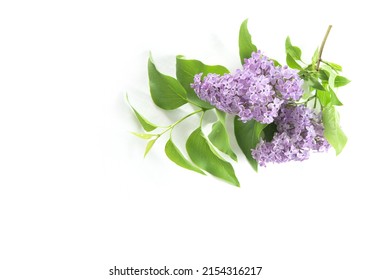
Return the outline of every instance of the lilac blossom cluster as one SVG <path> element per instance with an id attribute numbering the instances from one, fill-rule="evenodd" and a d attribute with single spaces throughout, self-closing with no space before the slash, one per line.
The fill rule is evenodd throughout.
<path id="1" fill-rule="evenodd" d="M 310 151 L 328 151 L 329 145 L 322 134 L 324 130 L 320 115 L 303 105 L 299 105 L 294 102 L 300 99 L 303 93 L 303 81 L 299 76 L 296 70 L 291 69 L 286 66 L 274 66 L 276 65 L 259 51 L 252 54 L 251 58 L 245 59 L 243 69 L 238 69 L 235 73 L 222 75 L 210 74 L 202 79 L 202 73 L 195 75 L 194 82 L 191 86 L 199 97 L 213 105 L 219 110 L 236 115 L 244 122 L 253 119 L 261 123 L 268 124 L 274 122 L 278 128 L 270 142 L 263 140 L 252 151 L 252 155 L 262 167 L 268 163 L 273 162 L 301 161 L 309 158 Z"/>
<path id="2" fill-rule="evenodd" d="M 273 60 L 271 61 L 259 51 L 252 53 L 252 57 L 244 60 L 243 69 L 238 69 L 235 73 L 221 75 L 213 74 L 209 74 L 202 79 L 202 73 L 195 75 L 194 82 L 191 86 L 199 97 L 213 105 L 218 109 L 225 112 L 239 116 L 240 120 L 244 122 L 253 119 L 262 123 L 272 123 L 277 116 L 281 106 L 289 101 L 295 101 L 300 99 L 303 93 L 302 85 L 303 81 L 298 75 L 297 71 L 286 67 L 274 66 Z"/>
<path id="3" fill-rule="evenodd" d="M 281 108 L 277 117 L 274 121 L 277 126 L 277 131 L 275 133 L 271 142 L 267 142 L 263 140 L 252 150 L 252 155 L 261 166 L 266 166 L 266 163 L 274 162 L 278 163 L 290 161 L 302 161 L 309 158 L 309 155 L 311 150 L 320 152 L 328 150 L 329 144 L 326 140 L 323 135 L 324 130 L 321 119 L 321 116 L 303 105 L 294 106 L 286 105 Z"/>

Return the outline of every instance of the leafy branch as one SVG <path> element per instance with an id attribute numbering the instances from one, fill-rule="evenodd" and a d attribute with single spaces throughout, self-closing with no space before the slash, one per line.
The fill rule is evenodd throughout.
<path id="1" fill-rule="evenodd" d="M 236 186 L 240 185 L 233 168 L 232 161 L 237 161 L 237 156 L 230 144 L 230 136 L 227 129 L 226 114 L 216 109 L 210 104 L 200 99 L 191 87 L 195 75 L 201 73 L 205 76 L 210 73 L 222 75 L 230 72 L 226 67 L 219 65 L 207 65 L 198 60 L 187 59 L 179 54 L 176 58 L 176 78 L 161 73 L 155 64 L 151 55 L 149 55 L 148 64 L 149 87 L 152 100 L 162 111 L 175 110 L 186 104 L 193 105 L 194 110 L 168 126 L 159 126 L 148 120 L 133 107 L 127 98 L 128 103 L 142 127 L 146 133 L 132 133 L 136 136 L 148 141 L 144 155 L 147 155 L 157 140 L 169 131 L 169 138 L 165 146 L 165 152 L 168 158 L 176 164 L 184 168 L 204 175 L 208 173 L 229 183 Z M 335 148 L 338 155 L 346 144 L 347 138 L 341 129 L 339 123 L 339 115 L 334 106 L 342 105 L 336 94 L 338 87 L 344 86 L 351 81 L 338 74 L 343 70 L 340 65 L 322 60 L 323 50 L 332 26 L 330 24 L 321 45 L 315 52 L 310 63 L 303 62 L 301 49 L 293 44 L 288 36 L 285 42 L 286 62 L 288 66 L 299 71 L 299 75 L 304 81 L 305 92 L 301 100 L 289 102 L 291 106 L 303 105 L 316 107 L 318 101 L 319 102 L 325 130 L 324 134 L 329 143 Z M 234 136 L 241 150 L 255 171 L 259 168 L 256 160 L 252 157 L 251 152 L 261 140 L 270 141 L 277 130 L 275 123 L 266 125 L 253 120 L 243 123 L 234 116 Z M 172 134 L 174 128 L 187 119 L 197 114 L 201 114 L 195 129 L 188 138 L 183 152 L 173 143 Z M 239 34 L 239 54 L 242 65 L 245 59 L 250 57 L 253 52 L 257 51 L 257 47 L 253 44 L 251 35 L 248 29 L 248 20 L 244 20 L 240 27 Z M 208 136 L 204 134 L 202 127 L 203 119 L 206 111 L 214 113 L 216 120 L 212 125 L 212 129 Z M 271 58 L 276 67 L 282 64 Z"/>
<path id="2" fill-rule="evenodd" d="M 339 121 L 339 114 L 334 107 L 343 105 L 341 101 L 338 98 L 336 92 L 338 88 L 347 84 L 351 81 L 350 80 L 338 74 L 343 70 L 341 66 L 335 63 L 329 62 L 322 60 L 322 55 L 327 39 L 332 28 L 332 25 L 329 25 L 319 49 L 313 55 L 311 64 L 304 68 L 300 66 L 298 61 L 293 62 L 299 66 L 295 68 L 300 70 L 299 75 L 305 80 L 308 85 L 308 90 L 304 95 L 306 99 L 301 101 L 307 105 L 311 100 L 315 100 L 312 107 L 316 109 L 318 102 L 322 111 L 322 116 L 324 128 L 324 136 L 330 144 L 336 151 L 337 155 L 340 154 L 347 142 L 347 138 L 340 126 Z M 300 53 L 300 48 L 293 46 L 289 46 L 286 50 L 287 54 L 292 53 L 293 48 Z M 321 61 L 324 65 L 320 66 Z"/>

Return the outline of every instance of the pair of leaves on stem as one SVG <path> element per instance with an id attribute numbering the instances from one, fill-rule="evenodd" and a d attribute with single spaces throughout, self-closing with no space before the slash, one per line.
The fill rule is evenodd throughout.
<path id="1" fill-rule="evenodd" d="M 205 175 L 203 170 L 236 186 L 240 186 L 239 182 L 236 176 L 232 165 L 221 157 L 209 142 L 203 133 L 201 127 L 199 127 L 191 133 L 186 143 L 186 150 L 193 164 L 183 156 L 180 150 L 176 147 L 171 138 L 168 141 L 165 147 L 165 152 L 169 159 L 178 165 L 182 167 L 199 173 Z"/>
<path id="2" fill-rule="evenodd" d="M 234 160 L 238 160 L 231 148 L 225 122 L 226 114 L 216 110 L 217 121 L 213 124 L 211 133 L 206 137 L 203 133 L 200 126 L 190 135 L 186 143 L 186 150 L 190 159 L 186 158 L 170 137 L 165 146 L 165 152 L 168 158 L 181 167 L 203 174 L 205 171 L 234 185 L 239 186 L 239 183 L 231 164 L 220 156 L 216 148 Z M 167 131 L 177 124 L 191 115 L 197 113 L 203 113 L 208 110 L 214 109 L 213 106 L 199 99 L 190 85 L 193 81 L 195 75 L 199 73 L 206 75 L 210 73 L 224 74 L 229 72 L 225 67 L 217 65 L 212 66 L 204 64 L 197 60 L 190 60 L 186 59 L 182 56 L 177 56 L 176 61 L 176 79 L 170 76 L 165 75 L 159 71 L 153 61 L 152 57 L 149 57 L 148 64 L 149 83 L 151 95 L 154 103 L 163 110 L 173 110 L 187 103 L 200 107 L 201 109 L 186 116 L 166 129 Z M 139 121 L 144 129 L 149 132 L 160 127 L 146 119 L 129 103 Z M 145 156 L 157 140 L 162 134 L 147 134 L 134 133 L 135 135 L 144 139 L 149 140 L 145 152 Z"/>

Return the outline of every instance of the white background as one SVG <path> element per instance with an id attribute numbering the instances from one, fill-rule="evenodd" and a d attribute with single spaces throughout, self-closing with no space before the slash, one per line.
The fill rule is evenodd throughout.
<path id="1" fill-rule="evenodd" d="M 200 269 L 204 266 L 263 266 L 262 274 L 255 279 L 370 279 L 369 182 L 368 178 L 369 138 L 369 50 L 368 35 L 369 17 L 362 1 L 199 1 L 1 1 L 0 12 L 0 279 L 122 279 L 107 275 L 112 266 L 157 267 L 166 266 Z M 290 34 L 293 43 L 301 47 L 307 61 L 321 41 L 328 24 L 334 24 L 324 51 L 324 59 L 344 65 L 344 74 L 353 82 L 338 93 L 345 106 L 340 109 L 343 127 L 349 138 L 348 145 L 338 158 L 332 152 L 314 155 L 310 161 L 270 166 L 255 174 L 241 155 L 236 170 L 242 188 L 234 187 L 208 176 L 203 176 L 181 169 L 166 159 L 163 149 L 165 139 L 157 143 L 144 161 L 143 156 L 145 142 L 128 133 L 140 129 L 124 99 L 125 91 L 129 93 L 132 102 L 144 115 L 158 123 L 168 124 L 179 116 L 172 113 L 168 119 L 150 101 L 146 70 L 147 57 L 150 49 L 160 71 L 174 75 L 175 55 L 180 54 L 212 64 L 222 64 L 233 70 L 239 67 L 238 46 L 237 42 L 240 23 L 248 16 L 254 43 L 269 56 L 284 62 L 284 40 Z M 204 276 L 168 278 L 169 279 L 209 279 Z M 176 136 L 183 144 L 185 136 L 180 128 Z M 182 129 L 188 133 L 192 123 L 190 119 Z M 213 277 L 238 280 L 244 277 Z"/>

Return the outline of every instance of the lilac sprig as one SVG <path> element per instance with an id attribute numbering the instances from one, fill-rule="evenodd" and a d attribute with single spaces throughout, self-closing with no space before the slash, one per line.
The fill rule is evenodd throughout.
<path id="1" fill-rule="evenodd" d="M 270 163 L 306 160 L 314 152 L 327 151 L 330 145 L 339 155 L 348 141 L 339 123 L 340 118 L 335 106 L 343 105 L 337 96 L 337 88 L 348 84 L 350 80 L 340 75 L 342 66 L 322 59 L 323 49 L 331 28 L 329 26 L 321 45 L 314 54 L 310 63 L 304 63 L 301 57 L 302 52 L 298 46 L 293 45 L 289 36 L 285 41 L 286 62 L 288 66 L 282 66 L 274 60 L 263 55 L 252 41 L 252 37 L 248 29 L 248 18 L 242 22 L 239 32 L 239 53 L 242 67 L 231 73 L 222 65 L 208 65 L 198 60 L 176 56 L 176 78 L 159 71 L 150 54 L 148 61 L 148 73 L 150 93 L 154 104 L 165 111 L 178 109 L 186 104 L 195 105 L 196 109 L 169 125 L 165 126 L 157 125 L 148 120 L 129 104 L 145 133 L 132 133 L 138 137 L 147 140 L 144 156 L 150 151 L 160 137 L 170 134 L 164 149 L 167 157 L 178 166 L 204 175 L 211 174 L 235 186 L 240 186 L 231 159 L 237 161 L 237 156 L 231 144 L 230 131 L 233 130 L 236 142 L 254 170 L 258 171 L 258 165 L 265 166 Z M 185 120 L 199 114 L 198 119 L 192 120 L 196 127 L 186 140 L 185 147 L 178 147 L 172 136 L 173 130 Z M 216 118 L 209 134 L 205 134 L 203 120 L 206 111 L 214 112 Z M 233 129 L 229 128 L 229 123 L 225 113 L 232 115 L 234 122 Z M 305 97 L 301 98 L 306 91 Z"/>
<path id="2" fill-rule="evenodd" d="M 220 110 L 235 115 L 239 116 L 241 121 L 246 122 L 252 119 L 265 124 L 272 123 L 277 116 L 281 106 L 289 101 L 296 101 L 300 99 L 303 93 L 302 85 L 303 81 L 298 75 L 297 71 L 286 66 L 275 66 L 271 60 L 259 52 L 253 52 L 251 57 L 244 60 L 243 68 L 237 70 L 232 74 L 216 75 L 218 74 L 209 74 L 202 79 L 202 73 L 195 75 L 194 82 L 191 86 L 199 97 L 201 99 L 208 102 Z"/>

